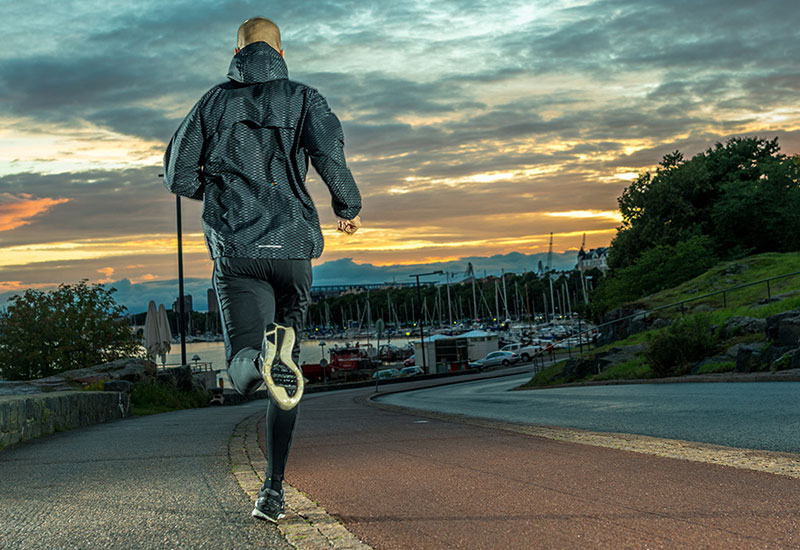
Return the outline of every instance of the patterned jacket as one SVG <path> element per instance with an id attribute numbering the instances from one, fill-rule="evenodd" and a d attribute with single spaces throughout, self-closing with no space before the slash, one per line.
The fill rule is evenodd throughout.
<path id="1" fill-rule="evenodd" d="M 325 100 L 314 88 L 288 80 L 288 71 L 282 56 L 265 42 L 255 42 L 241 49 L 231 61 L 227 81 L 209 90 L 190 111 L 169 143 L 164 158 L 164 185 L 172 193 L 203 201 L 202 218 L 205 239 L 211 258 L 235 257 L 286 259 L 307 259 L 319 257 L 323 250 L 323 239 L 317 211 L 305 185 L 309 159 L 330 190 L 334 213 L 341 218 L 352 220 L 361 210 L 361 197 L 343 154 L 344 139 L 340 122 L 330 110 Z"/>

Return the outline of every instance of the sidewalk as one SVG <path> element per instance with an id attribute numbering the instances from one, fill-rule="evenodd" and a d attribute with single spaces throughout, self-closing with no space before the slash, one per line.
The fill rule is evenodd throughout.
<path id="1" fill-rule="evenodd" d="M 478 425 L 429 415 L 419 416 L 396 410 L 385 410 L 365 403 L 371 389 L 310 395 L 303 402 L 287 470 L 287 481 L 344 523 L 348 530 L 375 549 L 510 548 L 784 548 L 800 546 L 800 479 L 755 471 L 568 442 L 511 431 L 499 423 Z"/>
<path id="2" fill-rule="evenodd" d="M 0 452 L 0 497 L 2 504 L 0 523 L 0 547 L 27 549 L 40 548 L 201 549 L 268 548 L 282 550 L 292 549 L 273 524 L 254 520 L 250 515 L 252 504 L 232 474 L 228 455 L 229 441 L 237 422 L 255 414 L 264 414 L 264 400 L 234 407 L 213 407 L 128 419 L 79 429 L 24 443 Z"/>

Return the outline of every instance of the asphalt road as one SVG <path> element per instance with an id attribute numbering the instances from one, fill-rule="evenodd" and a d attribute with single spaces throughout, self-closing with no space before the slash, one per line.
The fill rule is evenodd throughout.
<path id="1" fill-rule="evenodd" d="M 26 549 L 40 548 L 203 549 L 264 548 L 291 549 L 273 524 L 255 521 L 250 515 L 252 504 L 237 483 L 229 467 L 227 444 L 236 423 L 258 410 L 264 410 L 265 402 L 259 401 L 239 406 L 208 408 L 128 419 L 61 433 L 0 451 L 0 547 Z"/>
<path id="2" fill-rule="evenodd" d="M 287 466 L 286 480 L 343 522 L 349 530 L 376 549 L 391 550 L 592 548 L 624 549 L 661 548 L 800 548 L 800 480 L 766 473 L 547 439 L 501 429 L 417 416 L 408 413 L 378 409 L 365 401 L 372 389 L 364 389 L 307 395 L 301 403 L 297 430 Z M 391 388 L 414 387 L 413 382 Z M 499 384 L 513 384 L 508 378 Z"/>
<path id="3" fill-rule="evenodd" d="M 595 431 L 627 433 L 718 444 L 736 447 L 800 453 L 800 382 L 764 382 L 645 384 L 576 387 L 523 391 L 508 391 L 530 380 L 529 374 L 387 395 L 380 398 L 382 402 L 419 409 L 521 423 L 578 428 Z"/>

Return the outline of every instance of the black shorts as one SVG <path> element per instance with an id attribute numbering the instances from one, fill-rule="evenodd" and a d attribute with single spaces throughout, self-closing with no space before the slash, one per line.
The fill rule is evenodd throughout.
<path id="1" fill-rule="evenodd" d="M 311 260 L 291 259 L 237 258 L 221 257 L 214 260 L 213 285 L 217 294 L 222 322 L 227 361 L 229 365 L 237 353 L 248 348 L 260 350 L 265 327 L 272 322 L 295 328 L 296 340 L 293 355 L 295 363 L 299 365 L 300 334 L 305 322 L 305 315 L 310 302 L 310 291 L 312 280 Z"/>

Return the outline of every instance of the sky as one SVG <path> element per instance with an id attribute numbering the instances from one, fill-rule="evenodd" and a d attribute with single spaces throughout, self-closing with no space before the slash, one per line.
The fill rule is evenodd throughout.
<path id="1" fill-rule="evenodd" d="M 326 187 L 313 171 L 308 183 L 320 213 L 326 242 L 324 255 L 315 262 L 315 280 L 326 282 L 377 282 L 434 264 L 463 272 L 469 260 L 479 269 L 533 269 L 547 251 L 551 232 L 558 261 L 568 268 L 585 234 L 587 248 L 609 245 L 620 222 L 616 199 L 638 172 L 653 170 L 663 155 L 678 149 L 688 158 L 736 134 L 778 138 L 786 154 L 800 153 L 800 66 L 795 59 L 800 13 L 791 1 L 576 0 L 346 1 L 297 0 L 281 3 L 219 1 L 32 1 L 3 3 L 0 30 L 5 46 L 0 51 L 0 301 L 27 288 L 47 288 L 84 279 L 123 287 L 138 297 L 160 287 L 167 294 L 177 276 L 175 200 L 159 179 L 165 146 L 185 114 L 207 89 L 223 81 L 235 46 L 236 29 L 243 20 L 258 15 L 272 18 L 281 28 L 289 77 L 319 89 L 343 124 L 347 160 L 363 195 L 362 229 L 353 237 L 338 233 Z M 187 277 L 206 288 L 213 268 L 203 241 L 199 201 L 183 200 L 184 269 Z"/>

